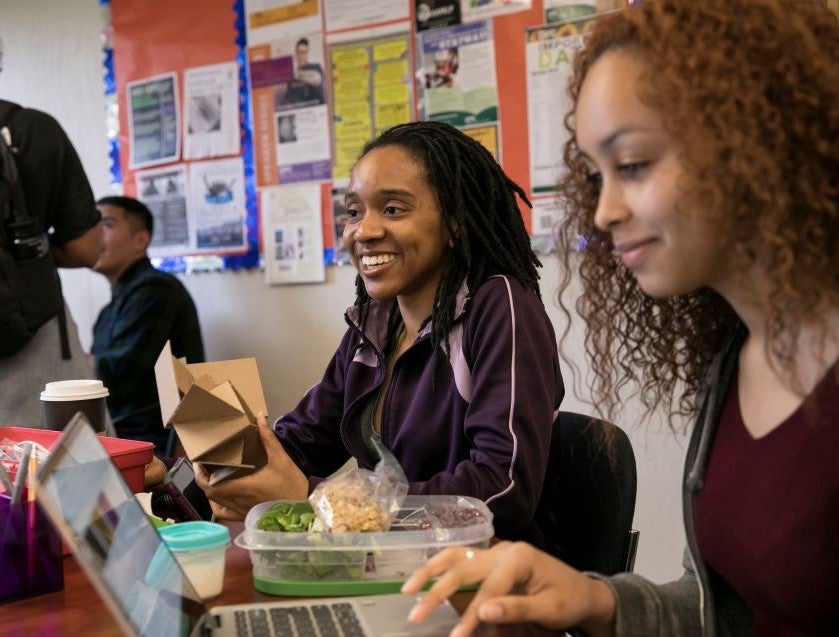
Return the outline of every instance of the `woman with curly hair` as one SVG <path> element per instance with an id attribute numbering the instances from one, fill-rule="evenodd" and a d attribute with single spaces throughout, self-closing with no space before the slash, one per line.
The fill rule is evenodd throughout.
<path id="1" fill-rule="evenodd" d="M 687 573 L 678 581 L 658 586 L 632 573 L 610 577 L 582 574 L 524 544 L 503 544 L 483 553 L 454 548 L 435 557 L 409 580 L 404 590 L 414 593 L 431 576 L 439 579 L 411 616 L 419 621 L 437 601 L 464 584 L 485 580 L 454 634 L 464 635 L 479 622 L 535 621 L 554 628 L 580 627 L 590 635 L 642 635 L 839 634 L 839 399 L 839 144 L 839 30 L 836 16 L 815 0 L 649 0 L 622 12 L 598 19 L 577 59 L 570 89 L 575 106 L 566 121 L 573 135 L 564 152 L 569 171 L 559 187 L 568 212 L 559 233 L 566 291 L 573 270 L 583 282 L 576 308 L 586 325 L 586 347 L 593 369 L 595 402 L 610 416 L 632 386 L 648 410 L 661 406 L 696 419 L 687 454 L 683 489 Z"/>

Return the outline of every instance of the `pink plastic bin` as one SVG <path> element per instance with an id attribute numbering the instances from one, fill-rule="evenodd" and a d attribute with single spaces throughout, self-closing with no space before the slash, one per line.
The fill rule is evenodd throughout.
<path id="1" fill-rule="evenodd" d="M 138 441 L 110 437 L 100 436 L 100 440 L 126 481 L 130 489 L 135 493 L 144 491 L 144 466 L 153 460 L 154 445 L 150 442 Z M 16 442 L 31 440 L 38 443 L 49 449 L 61 435 L 60 431 L 47 430 L 17 427 L 0 427 L 0 443 L 6 438 Z"/>

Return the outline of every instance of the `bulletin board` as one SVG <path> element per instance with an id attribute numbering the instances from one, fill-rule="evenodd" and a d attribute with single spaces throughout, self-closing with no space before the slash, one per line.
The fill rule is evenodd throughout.
<path id="1" fill-rule="evenodd" d="M 110 85 L 118 111 L 113 153 L 113 178 L 127 194 L 156 201 L 170 237 L 156 249 L 165 269 L 183 270 L 189 259 L 215 258 L 219 268 L 264 267 L 268 284 L 323 282 L 325 267 L 349 262 L 340 245 L 344 191 L 350 168 L 364 142 L 388 126 L 417 119 L 449 121 L 480 141 L 494 154 L 510 177 L 532 196 L 533 210 L 522 205 L 523 218 L 537 252 L 549 252 L 558 207 L 552 193 L 558 174 L 564 133 L 562 100 L 573 53 L 594 13 L 624 5 L 621 0 L 367 0 L 110 0 L 113 54 Z M 196 155 L 195 148 L 213 146 L 203 138 L 206 121 L 196 134 L 188 117 L 196 103 L 209 100 L 202 84 L 223 85 L 221 70 L 236 63 L 239 144 Z M 189 217 L 198 230 L 185 231 L 177 222 L 183 216 L 178 197 L 167 197 L 163 191 L 188 192 Z M 240 200 L 215 201 L 228 185 Z M 180 113 L 177 126 L 158 114 L 173 109 Z M 211 223 L 217 205 L 225 204 L 222 222 Z M 226 231 L 239 224 L 241 236 Z M 176 126 L 180 132 L 174 137 L 166 132 Z"/>
<path id="2" fill-rule="evenodd" d="M 234 269 L 255 267 L 259 263 L 257 198 L 253 180 L 253 169 L 248 112 L 247 70 L 244 58 L 243 2 L 188 0 L 110 0 L 111 38 L 112 53 L 106 57 L 106 87 L 115 93 L 117 122 L 112 152 L 112 181 L 120 183 L 125 194 L 139 198 L 149 204 L 155 214 L 155 236 L 162 236 L 176 248 L 165 245 L 149 252 L 160 257 L 162 269 L 181 271 L 188 269 L 183 256 L 191 254 L 197 264 L 206 263 L 206 268 Z M 189 72 L 231 62 L 235 70 L 236 148 L 207 153 L 205 157 L 187 158 L 180 129 L 174 132 L 179 149 L 170 156 L 165 148 L 159 161 L 138 161 L 136 149 L 141 127 L 156 125 L 132 120 L 132 115 L 138 113 L 140 100 L 157 101 L 153 106 L 162 110 L 168 107 L 158 85 L 167 82 L 174 87 L 181 129 L 186 119 L 185 82 Z M 193 171 L 200 174 L 203 187 L 216 193 L 217 200 L 236 208 L 240 223 L 235 239 L 217 240 L 199 238 L 200 229 L 183 231 L 183 212 L 176 197 L 161 198 L 160 211 L 138 187 L 145 183 L 161 192 L 168 188 L 191 188 L 180 176 Z M 218 196 L 219 184 L 226 185 L 239 196 L 228 202 L 222 202 L 223 196 Z M 222 171 L 229 167 L 239 183 L 230 184 L 234 177 L 218 179 L 210 168 Z M 158 139 L 172 138 L 168 131 L 159 131 Z M 151 148 L 146 156 L 154 155 L 156 149 Z M 142 89 L 148 94 L 144 99 L 139 93 Z M 156 136 L 149 133 L 147 141 Z"/>

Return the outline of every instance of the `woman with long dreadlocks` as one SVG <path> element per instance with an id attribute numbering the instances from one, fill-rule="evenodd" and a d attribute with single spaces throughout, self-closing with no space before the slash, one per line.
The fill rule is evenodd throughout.
<path id="1" fill-rule="evenodd" d="M 527 538 L 539 545 L 542 531 L 533 519 L 543 482 L 554 416 L 564 395 L 554 332 L 539 295 L 537 267 L 540 263 L 531 248 L 515 196 L 529 203 L 522 189 L 510 180 L 487 150 L 454 127 L 437 122 L 416 122 L 393 127 L 366 145 L 352 172 L 346 196 L 347 221 L 343 241 L 358 273 L 356 304 L 346 312 L 348 328 L 320 383 L 311 389 L 292 412 L 278 419 L 271 430 L 263 419 L 259 426 L 269 463 L 254 474 L 210 485 L 201 473 L 198 478 L 220 518 L 241 519 L 254 504 L 273 499 L 304 499 L 317 483 L 354 457 L 361 467 L 372 468 L 379 459 L 375 442 L 381 442 L 400 462 L 409 481 L 409 493 L 469 495 L 485 501 L 493 512 L 495 529 L 499 536 Z"/>

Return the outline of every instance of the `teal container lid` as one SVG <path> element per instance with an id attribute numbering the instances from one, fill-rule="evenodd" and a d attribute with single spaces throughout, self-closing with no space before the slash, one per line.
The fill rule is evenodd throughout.
<path id="1" fill-rule="evenodd" d="M 170 549 L 175 552 L 181 552 L 202 550 L 227 545 L 230 540 L 229 531 L 227 527 L 221 524 L 204 521 L 188 521 L 159 528 L 158 532 Z"/>

